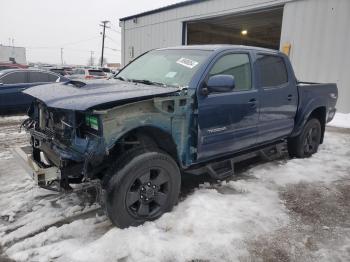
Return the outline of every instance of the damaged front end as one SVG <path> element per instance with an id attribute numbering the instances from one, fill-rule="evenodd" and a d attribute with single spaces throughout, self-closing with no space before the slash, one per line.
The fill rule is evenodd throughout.
<path id="1" fill-rule="evenodd" d="M 91 181 L 99 171 L 100 163 L 104 162 L 105 150 L 104 140 L 102 136 L 102 126 L 101 121 L 98 115 L 94 115 L 87 112 L 50 108 L 38 101 L 32 104 L 28 114 L 29 118 L 24 121 L 22 125 L 26 131 L 30 134 L 30 146 L 17 153 L 17 155 L 21 155 L 33 171 L 33 177 L 41 187 L 58 191 L 71 190 L 70 184 L 79 184 L 87 181 Z"/>

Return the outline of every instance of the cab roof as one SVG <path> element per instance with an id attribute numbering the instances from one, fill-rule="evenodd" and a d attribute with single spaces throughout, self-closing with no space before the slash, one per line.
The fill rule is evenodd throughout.
<path id="1" fill-rule="evenodd" d="M 178 46 L 155 49 L 158 50 L 169 50 L 176 49 L 197 50 L 203 50 L 214 51 L 223 50 L 221 51 L 228 50 L 236 49 L 239 50 L 252 50 L 264 52 L 275 53 L 279 53 L 279 51 L 277 50 L 259 47 L 251 46 L 240 45 L 220 44 L 215 44 L 211 45 L 190 45 Z"/>

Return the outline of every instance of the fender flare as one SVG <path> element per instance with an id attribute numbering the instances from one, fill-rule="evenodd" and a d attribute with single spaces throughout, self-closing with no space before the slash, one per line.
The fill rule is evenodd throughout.
<path id="1" fill-rule="evenodd" d="M 295 119 L 295 126 L 292 132 L 291 137 L 294 137 L 300 134 L 302 130 L 310 116 L 316 109 L 321 108 L 327 108 L 327 101 L 324 97 L 319 97 L 308 101 L 308 103 L 304 105 L 301 105 L 301 110 L 298 110 Z"/>

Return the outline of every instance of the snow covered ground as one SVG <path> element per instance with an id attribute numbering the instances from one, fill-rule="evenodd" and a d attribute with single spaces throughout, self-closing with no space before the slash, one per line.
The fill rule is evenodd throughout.
<path id="1" fill-rule="evenodd" d="M 204 177 L 186 177 L 183 181 L 183 193 L 180 202 L 171 213 L 166 214 L 156 221 L 147 223 L 142 226 L 121 230 L 113 227 L 106 217 L 98 211 L 98 205 L 89 203 L 84 195 L 62 195 L 34 187 L 31 180 L 12 158 L 9 147 L 25 143 L 26 137 L 24 133 L 16 133 L 19 119 L 9 118 L 5 120 L 0 118 L 0 261 L 7 259 L 18 261 L 268 261 L 350 261 L 350 131 L 345 129 L 327 131 L 324 144 L 320 148 L 319 153 L 308 159 L 282 159 L 270 162 L 246 163 L 239 168 L 236 176 L 225 182 L 216 182 Z"/>
<path id="2" fill-rule="evenodd" d="M 329 123 L 327 124 L 330 126 L 346 128 L 350 128 L 350 113 L 346 114 L 344 113 L 336 113 L 336 114 L 333 120 Z"/>

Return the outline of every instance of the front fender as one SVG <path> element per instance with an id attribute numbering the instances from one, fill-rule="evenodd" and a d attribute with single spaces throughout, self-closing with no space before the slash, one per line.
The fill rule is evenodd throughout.
<path id="1" fill-rule="evenodd" d="M 141 101 L 120 106 L 111 109 L 105 114 L 101 115 L 103 128 L 103 136 L 105 140 L 106 149 L 109 150 L 115 146 L 120 140 L 124 136 L 130 132 L 137 129 L 147 128 L 156 129 L 169 135 L 176 146 L 177 155 L 179 160 L 183 163 L 188 162 L 189 156 L 188 147 L 189 149 L 189 127 L 192 99 L 188 96 L 173 96 L 169 97 L 159 97 L 149 100 Z"/>

